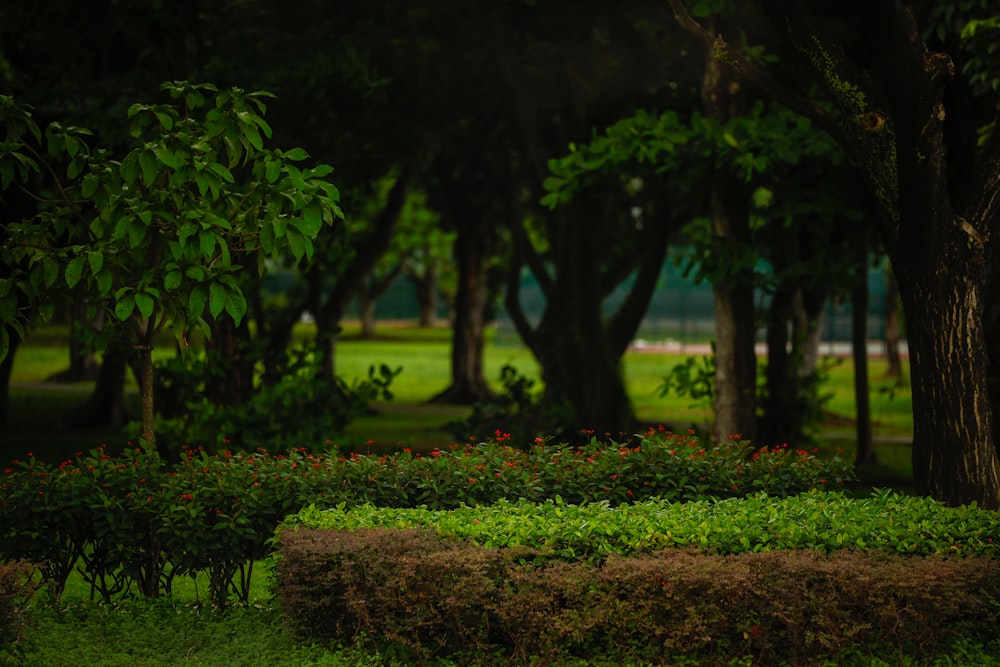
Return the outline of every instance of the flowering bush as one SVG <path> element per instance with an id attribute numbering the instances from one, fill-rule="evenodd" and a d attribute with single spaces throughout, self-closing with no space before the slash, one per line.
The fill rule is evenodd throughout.
<path id="1" fill-rule="evenodd" d="M 211 600 L 221 605 L 229 598 L 247 599 L 253 563 L 266 555 L 275 528 L 286 517 L 309 505 L 355 507 L 367 503 L 383 507 L 444 509 L 491 504 L 501 500 L 541 502 L 556 497 L 565 503 L 629 504 L 652 498 L 687 501 L 737 497 L 763 490 L 777 497 L 840 484 L 853 474 L 849 460 L 820 460 L 812 453 L 785 448 L 756 450 L 739 440 L 703 447 L 696 438 L 653 429 L 633 443 L 604 445 L 595 439 L 578 448 L 538 440 L 528 449 L 513 446 L 504 432 L 485 443 L 434 451 L 424 456 L 407 450 L 391 455 L 341 455 L 335 447 L 320 455 L 301 448 L 284 454 L 187 451 L 179 464 L 167 465 L 156 451 L 138 446 L 114 458 L 99 448 L 53 467 L 30 456 L 6 469 L 0 477 L 0 557 L 42 563 L 44 578 L 53 584 L 57 595 L 75 566 L 79 566 L 94 594 L 108 600 L 133 591 L 148 596 L 169 593 L 174 576 L 208 572 Z"/>

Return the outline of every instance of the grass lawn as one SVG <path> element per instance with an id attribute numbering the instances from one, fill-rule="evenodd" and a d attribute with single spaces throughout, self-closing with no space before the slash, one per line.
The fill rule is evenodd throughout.
<path id="1" fill-rule="evenodd" d="M 394 401 L 375 403 L 373 413 L 354 421 L 339 443 L 364 450 L 370 441 L 374 450 L 408 446 L 418 450 L 451 444 L 446 424 L 467 414 L 467 407 L 426 403 L 449 384 L 449 328 L 421 329 L 411 325 L 381 324 L 375 340 L 360 339 L 357 325 L 347 324 L 337 348 L 337 373 L 347 379 L 366 377 L 370 364 L 383 364 L 404 370 L 392 383 Z M 125 445 L 128 436 L 118 433 L 82 432 L 60 427 L 59 417 L 85 397 L 90 385 L 64 385 L 42 384 L 47 377 L 64 369 L 68 360 L 63 334 L 58 328 L 39 331 L 18 351 L 12 379 L 11 422 L 0 437 L 0 459 L 20 458 L 30 451 L 49 460 L 61 460 L 106 442 L 113 450 Z M 871 406 L 878 464 L 861 472 L 868 483 L 905 487 L 911 477 L 910 446 L 912 435 L 909 387 L 893 388 L 880 379 L 885 373 L 884 360 L 871 359 L 869 372 L 872 379 Z M 644 423 L 666 424 L 677 430 L 704 423 L 711 417 L 707 406 L 694 404 L 687 398 L 659 396 L 659 388 L 668 370 L 686 357 L 647 350 L 626 353 L 624 371 L 637 416 Z M 849 454 L 855 450 L 853 372 L 850 360 L 844 359 L 833 365 L 822 391 L 829 394 L 828 418 L 815 434 L 816 446 L 830 455 L 840 449 Z M 538 366 L 527 349 L 507 339 L 496 343 L 490 335 L 486 350 L 485 374 L 494 382 L 507 363 L 526 376 L 538 378 Z M 139 411 L 131 376 L 129 398 L 134 415 Z M 172 355 L 171 342 L 165 340 L 157 355 Z M 310 331 L 304 327 L 299 336 L 308 338 Z"/>

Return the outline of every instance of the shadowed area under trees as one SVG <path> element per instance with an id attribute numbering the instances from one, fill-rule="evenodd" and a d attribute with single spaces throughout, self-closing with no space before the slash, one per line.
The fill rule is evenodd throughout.
<path id="1" fill-rule="evenodd" d="M 322 164 L 344 217 L 367 224 L 329 224 L 258 261 L 253 247 L 230 265 L 223 301 L 205 322 L 216 369 L 203 393 L 235 410 L 292 375 L 292 328 L 307 312 L 316 319 L 314 388 L 345 404 L 354 399 L 336 375 L 336 339 L 348 305 L 372 279 L 378 261 L 390 247 L 409 196 L 420 200 L 453 239 L 452 379 L 435 400 L 464 404 L 495 399 L 483 369 L 484 334 L 499 307 L 505 309 L 540 368 L 551 427 L 566 432 L 632 433 L 637 423 L 622 371 L 622 358 L 648 307 L 670 247 L 692 248 L 687 264 L 716 294 L 715 436 L 737 431 L 770 444 L 803 438 L 822 413 L 814 361 L 819 303 L 853 294 L 860 307 L 865 269 L 880 253 L 889 257 L 907 324 L 914 403 L 914 470 L 919 491 L 953 503 L 1000 504 L 1000 474 L 990 398 L 985 320 L 997 312 L 985 283 L 1000 180 L 1000 133 L 995 131 L 997 59 L 983 44 L 992 24 L 988 3 L 971 1 L 948 13 L 903 1 L 829 11 L 817 3 L 585 2 L 344 2 L 246 0 L 156 4 L 97 2 L 87 6 L 0 4 L 0 92 L 32 107 L 40 128 L 55 120 L 69 137 L 78 125 L 94 131 L 78 140 L 121 161 L 132 144 L 127 109 L 139 102 L 171 133 L 154 111 L 162 81 L 213 82 L 220 90 L 267 91 L 268 150 L 296 152 L 287 172 L 291 212 L 300 214 L 298 174 Z M 78 154 L 49 144 L 54 172 L 26 180 L 11 143 L 2 155 L 4 228 L 27 217 L 12 193 L 21 186 L 37 195 L 39 213 L 56 217 L 57 185 L 64 180 L 92 198 Z M 29 259 L 5 253 L 1 289 L 4 350 L 11 359 L 34 307 L 17 282 Z M 162 314 L 169 289 L 124 281 L 102 292 L 111 315 L 132 315 L 121 299 L 132 298 L 139 315 Z M 123 366 L 108 365 L 87 410 L 96 421 L 120 421 Z M 48 289 L 64 285 L 59 262 L 86 227 L 79 218 L 53 246 L 51 272 L 36 279 Z M 537 319 L 525 314 L 517 291 L 526 273 L 539 283 L 546 303 Z M 81 350 L 115 360 L 114 322 L 105 322 L 101 339 L 83 337 Z M 224 164 L 238 196 L 256 196 L 251 165 Z M 94 295 L 63 292 L 55 316 L 67 317 Z M 291 282 L 278 299 L 264 289 L 265 277 L 278 271 Z M 220 257 L 240 245 L 226 230 L 213 247 Z M 758 360 L 753 346 L 759 335 L 770 349 Z M 250 132 L 244 139 L 256 151 L 261 137 Z M 865 415 L 859 415 L 858 439 L 863 444 Z"/>

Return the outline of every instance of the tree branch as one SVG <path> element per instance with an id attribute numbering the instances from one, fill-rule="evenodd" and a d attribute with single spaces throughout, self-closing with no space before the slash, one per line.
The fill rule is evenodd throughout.
<path id="1" fill-rule="evenodd" d="M 701 41 L 709 51 L 719 62 L 733 70 L 737 75 L 753 84 L 782 105 L 806 118 L 810 119 L 840 143 L 847 140 L 847 136 L 838 120 L 822 107 L 780 84 L 758 66 L 751 62 L 741 48 L 732 45 L 725 40 L 721 34 L 717 35 L 711 33 L 691 17 L 681 0 L 667 0 L 679 25 Z"/>

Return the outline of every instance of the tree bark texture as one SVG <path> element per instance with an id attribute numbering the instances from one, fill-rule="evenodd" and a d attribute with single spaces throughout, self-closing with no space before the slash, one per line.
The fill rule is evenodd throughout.
<path id="1" fill-rule="evenodd" d="M 715 331 L 715 436 L 721 440 L 736 434 L 750 441 L 756 440 L 756 380 L 754 278 L 753 271 L 726 267 L 722 276 L 713 284 Z M 730 174 L 717 168 L 713 173 L 710 187 L 709 210 L 714 244 L 718 246 L 733 244 L 751 246 L 747 189 Z M 743 111 L 744 96 L 741 82 L 708 51 L 706 55 L 701 97 L 705 115 L 723 124 Z M 709 17 L 709 30 L 714 30 L 718 17 Z M 715 256 L 726 256 L 725 252 L 716 252 Z"/>

